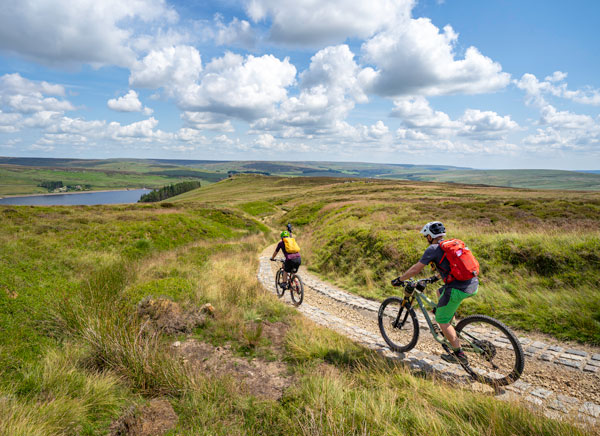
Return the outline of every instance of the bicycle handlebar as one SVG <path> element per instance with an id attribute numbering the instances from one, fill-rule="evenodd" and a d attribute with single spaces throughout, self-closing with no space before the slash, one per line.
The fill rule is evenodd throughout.
<path id="1" fill-rule="evenodd" d="M 427 284 L 433 283 L 439 280 L 438 276 L 434 276 L 416 281 L 412 279 L 404 281 L 402 281 L 397 278 L 391 281 L 391 285 L 399 287 L 400 286 L 407 288 L 418 288 L 419 290 L 423 290 Z"/>
<path id="2" fill-rule="evenodd" d="M 270 259 L 271 261 L 280 262 L 284 263 L 285 261 L 284 259 L 276 258 L 274 259 Z"/>

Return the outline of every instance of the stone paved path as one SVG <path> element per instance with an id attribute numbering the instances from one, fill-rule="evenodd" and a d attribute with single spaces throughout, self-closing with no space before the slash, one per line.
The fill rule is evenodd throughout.
<path id="1" fill-rule="evenodd" d="M 560 373 L 558 380 L 567 379 L 566 384 L 572 385 L 570 378 L 576 378 L 578 384 L 594 391 L 600 384 L 600 354 L 574 348 L 563 347 L 523 337 L 519 337 L 527 357 L 523 378 L 494 395 L 498 398 L 508 400 L 525 400 L 526 404 L 541 409 L 548 417 L 573 419 L 582 425 L 595 427 L 600 431 L 600 406 L 597 402 L 600 392 L 568 392 L 557 385 L 556 378 L 539 377 L 537 369 L 542 368 L 551 373 Z M 343 334 L 356 342 L 389 358 L 405 362 L 412 369 L 434 373 L 441 378 L 470 386 L 475 385 L 460 366 L 447 364 L 439 358 L 439 354 L 427 345 L 422 335 L 416 348 L 406 353 L 396 353 L 390 350 L 382 339 L 377 326 L 377 313 L 380 304 L 349 293 L 324 282 L 302 270 L 300 274 L 305 285 L 305 298 L 298 310 L 313 321 Z M 274 276 L 279 265 L 268 259 L 274 247 L 267 247 L 260 258 L 258 280 L 270 291 L 275 293 Z M 535 378 L 526 376 L 528 370 L 537 374 Z M 427 328 L 425 320 L 420 318 L 419 323 Z M 291 303 L 287 291 L 284 298 Z M 436 350 L 441 348 L 436 344 Z"/>

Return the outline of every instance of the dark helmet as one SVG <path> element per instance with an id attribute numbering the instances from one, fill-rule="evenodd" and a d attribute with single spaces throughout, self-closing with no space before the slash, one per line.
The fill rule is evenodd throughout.
<path id="1" fill-rule="evenodd" d="M 420 233 L 424 236 L 430 235 L 434 239 L 438 238 L 438 237 L 442 236 L 442 237 L 446 235 L 444 226 L 440 221 L 429 222 L 429 223 L 425 224 Z"/>

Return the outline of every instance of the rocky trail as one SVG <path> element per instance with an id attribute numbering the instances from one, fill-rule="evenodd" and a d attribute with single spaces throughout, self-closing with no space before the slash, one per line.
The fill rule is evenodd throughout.
<path id="1" fill-rule="evenodd" d="M 416 347 L 407 353 L 398 353 L 391 351 L 381 336 L 377 323 L 377 312 L 381 303 L 351 294 L 319 279 L 301 267 L 299 274 L 304 282 L 304 300 L 298 310 L 316 323 L 330 328 L 371 349 L 375 350 L 386 357 L 403 362 L 412 369 L 434 374 L 440 378 L 460 383 L 466 388 L 486 392 L 500 399 L 521 401 L 532 408 L 539 408 L 547 416 L 557 419 L 570 419 L 586 427 L 594 427 L 600 430 L 600 348 L 563 343 L 541 335 L 516 333 L 526 354 L 525 368 L 522 376 L 518 381 L 498 391 L 474 382 L 460 366 L 446 363 L 439 357 L 444 351 L 438 343 L 433 340 L 424 319 L 419 319 L 421 334 Z M 274 277 L 280 264 L 268 260 L 275 247 L 271 245 L 261 253 L 258 278 L 264 287 L 275 294 Z M 291 304 L 287 290 L 283 298 Z"/>

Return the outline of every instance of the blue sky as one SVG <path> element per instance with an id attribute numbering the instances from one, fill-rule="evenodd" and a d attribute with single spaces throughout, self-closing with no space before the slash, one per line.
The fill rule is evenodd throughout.
<path id="1" fill-rule="evenodd" d="M 235 0 L 201 2 L 150 0 L 122 3 L 116 0 L 23 0 L 0 9 L 0 155 L 89 158 L 129 157 L 134 158 L 289 160 L 330 160 L 425 164 L 429 163 L 488 168 L 600 169 L 600 33 L 594 20 L 600 15 L 600 3 L 587 1 L 560 1 L 375 0 L 360 2 L 348 0 Z"/>

